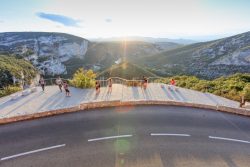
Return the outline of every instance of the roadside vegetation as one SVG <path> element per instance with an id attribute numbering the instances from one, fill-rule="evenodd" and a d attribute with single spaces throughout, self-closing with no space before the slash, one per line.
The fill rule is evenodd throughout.
<path id="1" fill-rule="evenodd" d="M 239 101 L 241 100 L 241 96 L 244 96 L 245 100 L 250 101 L 250 74 L 242 74 L 238 73 L 227 77 L 222 77 L 212 80 L 205 80 L 192 76 L 177 76 L 169 77 L 165 79 L 161 80 L 161 82 L 168 83 L 171 78 L 174 78 L 176 81 L 176 85 L 182 87 L 199 91 L 206 92 L 207 92 L 233 100 Z"/>

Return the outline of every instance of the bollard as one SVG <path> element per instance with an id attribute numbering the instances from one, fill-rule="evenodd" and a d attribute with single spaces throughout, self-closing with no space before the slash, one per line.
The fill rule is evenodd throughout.
<path id="1" fill-rule="evenodd" d="M 244 96 L 241 96 L 240 107 L 244 107 L 243 106 L 245 103 Z"/>

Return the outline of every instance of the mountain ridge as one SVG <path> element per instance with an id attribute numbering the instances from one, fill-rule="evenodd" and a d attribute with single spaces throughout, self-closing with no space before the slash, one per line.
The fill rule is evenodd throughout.
<path id="1" fill-rule="evenodd" d="M 201 42 L 188 45 L 182 45 L 170 42 L 157 42 L 153 43 L 140 41 L 124 41 L 102 42 L 94 42 L 84 38 L 64 33 L 42 32 L 9 32 L 5 33 L 0 33 L 0 53 L 8 55 L 12 54 L 29 61 L 42 73 L 46 75 L 66 75 L 70 77 L 78 68 L 83 67 L 86 69 L 92 69 L 97 72 L 107 69 L 113 65 L 128 61 L 150 71 L 150 72 L 160 76 L 181 75 L 179 74 L 193 75 L 204 78 L 211 79 L 222 76 L 233 74 L 237 72 L 245 73 L 250 71 L 250 32 L 248 32 L 216 40 L 205 42 Z"/>
<path id="2" fill-rule="evenodd" d="M 83 38 L 68 34 L 64 33 L 44 32 L 9 32 L 7 33 L 0 33 L 0 53 L 5 54 L 13 54 L 25 59 L 31 62 L 41 73 L 46 74 L 67 74 L 66 65 L 62 64 L 73 57 L 77 57 L 83 59 L 85 55 L 89 41 Z"/>
<path id="3" fill-rule="evenodd" d="M 210 79 L 215 78 L 226 75 L 234 74 L 236 72 L 250 72 L 250 32 L 247 32 L 240 34 L 229 37 L 207 42 L 195 43 L 160 53 L 151 57 L 140 59 L 138 61 L 150 68 L 158 75 L 173 75 L 184 74 L 193 75 L 201 77 Z"/>
<path id="4" fill-rule="evenodd" d="M 182 38 L 173 39 L 167 38 L 145 37 L 137 36 L 130 36 L 128 37 L 119 37 L 103 38 L 95 38 L 91 39 L 91 41 L 100 42 L 107 42 L 124 41 L 139 41 L 152 43 L 163 42 L 177 43 L 178 44 L 185 45 L 199 42 L 194 40 Z"/>
<path id="5" fill-rule="evenodd" d="M 122 62 L 122 63 L 114 65 L 98 74 L 98 78 L 103 78 L 101 77 L 107 78 L 112 77 L 116 77 L 118 76 L 125 79 L 142 79 L 143 76 L 148 77 L 156 77 L 158 76 L 154 74 L 144 68 L 141 67 L 135 64 L 128 62 Z"/>
<path id="6" fill-rule="evenodd" d="M 181 46 L 179 44 L 171 43 L 152 43 L 133 41 L 124 43 L 122 42 L 93 42 L 86 39 L 65 33 L 43 32 L 9 32 L 5 33 L 0 33 L 0 53 L 8 55 L 12 54 L 29 61 L 43 74 L 52 76 L 55 75 L 64 75 L 71 76 L 78 68 L 83 67 L 87 69 L 92 69 L 96 71 L 105 69 L 109 67 L 124 58 L 128 59 L 132 59 L 135 57 L 146 56 L 150 56 L 160 52 Z M 126 54 L 124 54 L 124 49 L 126 50 Z"/>

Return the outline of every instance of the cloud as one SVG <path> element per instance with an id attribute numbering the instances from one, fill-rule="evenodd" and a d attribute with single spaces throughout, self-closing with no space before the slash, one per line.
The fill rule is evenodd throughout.
<path id="1" fill-rule="evenodd" d="M 112 22 L 112 19 L 108 18 L 104 20 L 106 21 L 105 22 L 109 23 Z"/>
<path id="2" fill-rule="evenodd" d="M 0 23 L 4 23 L 4 21 L 2 20 L 0 20 Z"/>
<path id="3" fill-rule="evenodd" d="M 64 26 L 73 27 L 79 27 L 78 23 L 82 21 L 78 20 L 76 20 L 74 19 L 63 15 L 53 14 L 45 13 L 41 12 L 36 14 L 38 15 L 37 16 L 41 18 L 49 20 L 55 22 L 63 24 Z"/>

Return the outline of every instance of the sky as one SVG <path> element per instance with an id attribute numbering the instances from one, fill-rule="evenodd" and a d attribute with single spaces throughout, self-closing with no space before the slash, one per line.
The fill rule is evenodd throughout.
<path id="1" fill-rule="evenodd" d="M 0 32 L 27 31 L 62 32 L 77 35 L 86 38 L 105 38 L 116 37 L 137 36 L 169 38 L 186 38 L 199 40 L 212 38 L 218 38 L 244 32 L 250 31 L 250 0 L 0 0 Z"/>

